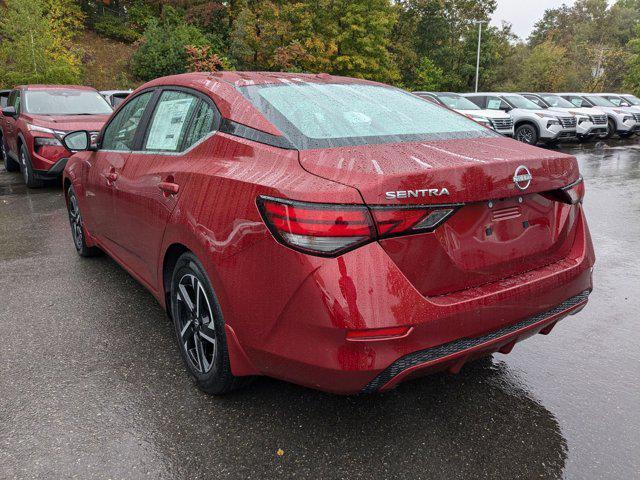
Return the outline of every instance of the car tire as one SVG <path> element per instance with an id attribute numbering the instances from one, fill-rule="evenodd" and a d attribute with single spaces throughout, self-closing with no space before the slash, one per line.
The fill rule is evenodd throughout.
<path id="1" fill-rule="evenodd" d="M 519 141 L 527 144 L 534 145 L 538 144 L 538 134 L 537 130 L 534 125 L 527 123 L 521 125 L 516 128 L 514 138 Z"/>
<path id="2" fill-rule="evenodd" d="M 96 247 L 89 247 L 86 243 L 86 230 L 80 212 L 79 206 L 75 192 L 72 186 L 69 186 L 66 196 L 68 213 L 72 236 L 76 250 L 81 257 L 90 257 L 99 255 L 102 253 L 100 249 Z"/>
<path id="3" fill-rule="evenodd" d="M 170 297 L 171 318 L 173 319 L 176 337 L 182 358 L 189 372 L 195 380 L 199 388 L 209 394 L 218 395 L 229 393 L 247 383 L 249 377 L 237 377 L 232 374 L 228 352 L 224 321 L 222 315 L 221 309 L 204 268 L 196 256 L 190 252 L 186 252 L 178 258 L 172 275 Z"/>
<path id="4" fill-rule="evenodd" d="M 39 188 L 43 186 L 43 181 L 36 177 L 32 166 L 31 161 L 29 154 L 25 145 L 23 144 L 20 149 L 20 166 L 25 184 L 30 188 Z"/>
<path id="5" fill-rule="evenodd" d="M 602 137 L 608 139 L 613 137 L 617 130 L 616 124 L 614 120 L 610 118 L 608 120 L 607 133 Z"/>
<path id="6" fill-rule="evenodd" d="M 4 141 L 4 137 L 0 137 L 0 155 L 2 159 L 5 170 L 9 172 L 15 172 L 19 170 L 19 166 L 14 160 L 9 157 L 7 147 Z"/>

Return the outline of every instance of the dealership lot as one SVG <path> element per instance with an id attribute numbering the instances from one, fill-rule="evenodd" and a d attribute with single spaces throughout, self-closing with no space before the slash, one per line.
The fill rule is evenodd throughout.
<path id="1" fill-rule="evenodd" d="M 635 141 L 610 141 L 607 149 L 592 144 L 562 148 L 578 156 L 587 187 L 586 208 L 597 255 L 594 291 L 586 311 L 562 321 L 548 337 L 539 336 L 516 346 L 511 355 L 501 355 L 466 366 L 459 375 L 438 375 L 405 384 L 385 395 L 338 397 L 267 379 L 259 379 L 246 389 L 224 398 L 213 398 L 197 391 L 185 373 L 169 322 L 150 294 L 107 257 L 85 260 L 75 255 L 60 187 L 51 186 L 41 190 L 27 190 L 19 174 L 0 173 L 0 339 L 0 478 L 136 477 L 193 478 L 227 477 L 378 478 L 640 478 L 640 405 L 638 401 L 640 373 L 639 326 L 640 244 L 640 148 Z"/>

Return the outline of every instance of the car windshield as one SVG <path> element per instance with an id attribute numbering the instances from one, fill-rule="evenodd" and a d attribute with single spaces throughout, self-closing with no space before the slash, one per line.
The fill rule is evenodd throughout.
<path id="1" fill-rule="evenodd" d="M 437 94 L 438 98 L 448 107 L 455 110 L 480 110 L 480 107 L 475 104 L 466 98 L 459 95 L 451 94 Z"/>
<path id="2" fill-rule="evenodd" d="M 633 95 L 625 95 L 623 98 L 633 105 L 636 106 L 640 105 L 640 99 L 637 97 Z"/>
<path id="3" fill-rule="evenodd" d="M 567 108 L 574 108 L 575 105 L 561 97 L 556 95 L 541 95 L 545 102 L 552 107 Z"/>
<path id="4" fill-rule="evenodd" d="M 602 97 L 597 96 L 593 95 L 595 96 L 585 96 L 585 98 L 593 104 L 597 106 L 606 107 L 616 107 L 613 103 L 606 99 Z"/>
<path id="5" fill-rule="evenodd" d="M 519 108 L 529 110 L 539 110 L 542 108 L 535 103 L 520 95 L 504 95 L 503 98 L 513 106 L 516 108 Z"/>
<path id="6" fill-rule="evenodd" d="M 43 115 L 86 115 L 99 114 L 108 115 L 112 113 L 112 109 L 107 102 L 97 91 L 89 90 L 57 89 L 49 90 L 27 90 L 25 94 L 25 111 L 29 113 Z"/>
<path id="7" fill-rule="evenodd" d="M 320 148 L 355 145 L 441 139 L 486 137 L 496 135 L 474 121 L 397 88 L 366 84 L 327 84 L 294 82 L 276 84 L 254 85 L 239 87 L 240 92 L 299 149 Z"/>

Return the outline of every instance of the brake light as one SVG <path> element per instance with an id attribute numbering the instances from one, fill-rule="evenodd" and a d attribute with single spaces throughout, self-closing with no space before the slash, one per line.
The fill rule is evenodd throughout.
<path id="1" fill-rule="evenodd" d="M 459 205 L 447 206 L 396 207 L 378 206 L 368 208 L 364 205 L 325 204 L 300 202 L 261 196 L 256 200 L 259 210 L 266 225 L 274 236 L 281 243 L 301 252 L 322 256 L 336 256 L 370 242 L 387 237 L 432 231 L 456 211 Z"/>
<path id="2" fill-rule="evenodd" d="M 585 186 L 582 176 L 577 181 L 565 187 L 547 193 L 546 196 L 550 198 L 567 204 L 574 205 L 582 202 L 585 194 Z"/>

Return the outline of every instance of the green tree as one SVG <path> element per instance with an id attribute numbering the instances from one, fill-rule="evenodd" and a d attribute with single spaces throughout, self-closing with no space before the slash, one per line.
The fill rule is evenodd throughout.
<path id="1" fill-rule="evenodd" d="M 444 75 L 442 69 L 439 67 L 431 60 L 427 57 L 423 57 L 417 69 L 414 82 L 411 86 L 413 90 L 420 91 L 437 91 L 441 90 Z"/>
<path id="2" fill-rule="evenodd" d="M 522 70 L 519 76 L 520 81 L 518 84 L 522 90 L 539 91 L 561 91 L 567 82 L 566 75 L 565 56 L 566 50 L 550 41 L 547 41 L 535 46 L 528 56 L 524 61 Z"/>
<path id="3" fill-rule="evenodd" d="M 50 0 L 6 0 L 5 7 L 0 10 L 0 36 L 3 40 L 0 44 L 0 83 L 7 85 L 26 83 L 77 83 L 81 76 L 81 52 L 73 42 L 74 37 L 82 25 L 83 15 L 74 2 L 67 0 L 56 1 Z"/>
<path id="4" fill-rule="evenodd" d="M 151 20 L 141 39 L 139 48 L 132 57 L 132 73 L 141 80 L 145 81 L 162 76 L 177 74 L 186 72 L 188 60 L 187 47 L 201 47 L 210 45 L 206 37 L 196 26 L 185 23 L 183 18 L 171 6 L 164 9 L 163 17 L 160 21 Z"/>

